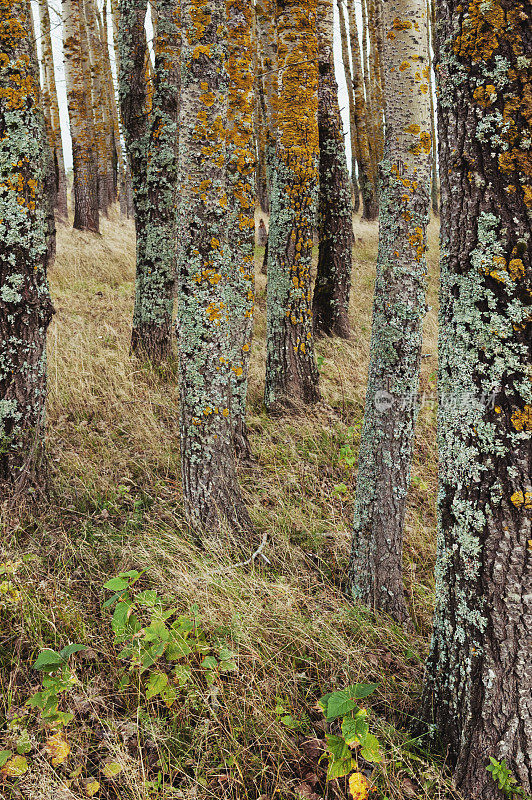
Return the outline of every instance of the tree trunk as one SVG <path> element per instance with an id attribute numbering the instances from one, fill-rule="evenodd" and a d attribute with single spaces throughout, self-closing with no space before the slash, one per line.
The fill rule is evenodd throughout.
<path id="1" fill-rule="evenodd" d="M 319 201 L 318 205 L 319 251 L 317 271 L 313 299 L 314 333 L 332 335 L 347 339 L 351 335 L 348 316 L 351 279 L 353 235 L 351 192 L 334 70 L 333 43 L 333 0 L 318 0 L 317 12 L 318 56 L 319 79 L 318 85 L 319 173 Z"/>
<path id="2" fill-rule="evenodd" d="M 434 5 L 433 0 L 427 0 L 427 12 L 428 24 L 427 28 L 428 36 L 429 69 L 428 80 L 431 111 L 431 132 L 433 147 L 432 172 L 431 183 L 431 204 L 433 216 L 439 216 L 439 202 L 437 152 L 436 127 L 434 96 L 433 76 L 432 51 L 434 46 L 435 16 Z"/>
<path id="3" fill-rule="evenodd" d="M 259 74 L 259 65 L 256 56 L 254 69 L 255 83 L 254 126 L 256 157 L 256 176 L 255 180 L 256 184 L 256 192 L 261 211 L 267 215 L 270 209 L 269 202 L 269 195 L 266 146 L 267 144 L 267 132 L 265 118 L 266 119 L 263 79 L 261 74 Z M 258 42 L 256 42 L 255 51 L 257 50 Z"/>
<path id="4" fill-rule="evenodd" d="M 353 597 L 366 605 L 389 614 L 408 628 L 410 621 L 405 602 L 402 575 L 402 544 L 406 499 L 409 486 L 422 339 L 422 323 L 425 312 L 426 234 L 430 196 L 430 170 L 431 156 L 430 111 L 425 74 L 428 64 L 425 0 L 386 0 L 384 6 L 385 35 L 384 44 L 384 61 L 386 80 L 386 150 L 381 171 L 379 247 L 374 303 L 369 375 L 356 490 L 353 541 L 349 575 Z"/>
<path id="5" fill-rule="evenodd" d="M 226 0 L 211 0 L 208 13 L 202 13 L 198 21 L 197 0 L 182 0 L 182 25 L 185 33 L 182 40 L 179 168 L 180 182 L 178 201 L 178 341 L 180 388 L 180 423 L 183 489 L 186 514 L 192 526 L 199 531 L 217 530 L 225 520 L 234 528 L 251 534 L 252 525 L 240 493 L 236 475 L 231 413 L 232 357 L 232 331 L 228 306 L 227 284 L 231 269 L 231 253 L 228 238 L 230 219 L 227 196 L 226 163 L 226 125 L 228 106 Z"/>
<path id="6" fill-rule="evenodd" d="M 63 49 L 73 160 L 74 184 L 74 228 L 84 230 L 99 232 L 98 194 L 98 182 L 91 95 L 90 88 L 86 81 L 88 54 L 83 46 L 82 29 L 82 9 L 80 5 L 81 0 L 62 0 L 63 36 Z"/>
<path id="7" fill-rule="evenodd" d="M 506 762 L 525 794 L 532 793 L 532 677 L 530 641 L 532 612 L 532 435 L 532 386 L 529 379 L 532 360 L 532 321 L 530 303 L 532 286 L 531 237 L 530 70 L 528 57 L 532 51 L 531 5 L 523 0 L 500 0 L 491 4 L 440 0 L 437 34 L 442 241 L 442 278 L 439 351 L 439 452 L 440 458 L 439 531 L 435 614 L 431 650 L 427 665 L 423 710 L 455 767 L 455 782 L 464 797 L 474 800 L 499 800 L 504 796 L 487 770 L 490 757 Z"/>
<path id="8" fill-rule="evenodd" d="M 231 254 L 231 266 L 226 291 L 230 329 L 232 392 L 231 418 L 234 426 L 234 443 L 236 454 L 242 458 L 251 458 L 251 450 L 248 440 L 246 422 L 247 390 L 253 326 L 254 298 L 255 203 L 256 199 L 254 182 L 255 166 L 253 124 L 254 100 L 253 47 L 252 33 L 253 10 L 248 0 L 226 0 L 228 40 L 227 68 L 229 77 L 227 135 L 228 193 L 230 214 L 229 227 L 229 243 Z"/>
<path id="9" fill-rule="evenodd" d="M 176 224 L 175 211 L 176 203 L 179 132 L 178 127 L 180 80 L 180 38 L 179 5 L 177 0 L 159 0 L 157 10 L 157 30 L 153 101 L 150 119 L 150 129 L 146 170 L 147 191 L 145 215 L 145 240 L 141 250 L 144 262 L 138 266 L 137 285 L 131 345 L 133 351 L 155 363 L 168 359 L 172 352 L 172 323 L 173 297 L 176 275 Z"/>
<path id="10" fill-rule="evenodd" d="M 51 27 L 47 0 L 39 0 L 39 7 L 41 38 L 41 46 L 43 70 L 43 81 L 46 91 L 49 110 L 49 138 L 54 166 L 55 178 L 55 201 L 58 219 L 65 222 L 68 220 L 67 185 L 62 144 L 59 112 L 51 37 Z"/>
<path id="11" fill-rule="evenodd" d="M 317 63 L 316 0 L 287 0 L 278 7 L 277 21 L 279 80 L 279 91 L 277 115 L 277 142 L 268 247 L 267 338 L 265 403 L 268 410 L 274 411 L 302 403 L 313 403 L 319 399 L 318 374 L 314 352 L 311 301 L 311 264 L 318 184 L 318 159 L 319 149 L 317 115 Z"/>
<path id="12" fill-rule="evenodd" d="M 101 18 L 104 64 L 104 75 L 106 82 L 107 101 L 110 112 L 114 144 L 116 155 L 118 175 L 118 197 L 120 205 L 120 212 L 123 217 L 128 215 L 128 206 L 125 155 L 123 150 L 119 114 L 116 99 L 108 45 L 106 4 L 102 11 L 104 17 Z M 116 62 L 116 70 L 119 75 L 118 43 L 114 40 L 115 45 L 114 49 Z M 113 40 L 114 38 L 114 25 L 113 27 Z"/>
<path id="13" fill-rule="evenodd" d="M 266 177 L 268 189 L 268 196 L 269 214 L 272 209 L 272 192 L 275 166 L 275 157 L 277 133 L 277 112 L 279 76 L 278 71 L 276 12 L 276 0 L 256 0 L 255 7 L 257 30 L 257 39 L 259 54 L 259 69 L 262 80 L 264 104 L 263 108 L 266 139 L 265 145 L 266 157 Z"/>
<path id="14" fill-rule="evenodd" d="M 94 101 L 95 129 L 96 146 L 98 165 L 98 193 L 100 210 L 107 216 L 112 199 L 113 174 L 112 161 L 112 124 L 110 119 L 107 98 L 107 88 L 105 76 L 105 62 L 98 21 L 98 11 L 93 0 L 84 0 L 84 8 L 90 59 L 91 83 Z"/>
<path id="15" fill-rule="evenodd" d="M 363 201 L 363 219 L 370 221 L 374 220 L 378 217 L 377 186 L 374 178 L 369 149 L 366 104 L 364 94 L 364 84 L 357 23 L 353 0 L 348 0 L 349 25 L 351 49 L 353 64 L 353 72 L 352 76 L 354 96 L 354 116 L 358 146 L 360 184 Z"/>
<path id="16" fill-rule="evenodd" d="M 356 177 L 357 169 L 361 177 L 361 167 L 357 127 L 356 126 L 354 94 L 347 31 L 342 0 L 337 0 L 337 4 L 339 15 L 339 21 L 341 44 L 342 59 L 348 97 L 349 117 L 350 122 L 349 129 L 351 149 L 351 175 L 355 197 L 355 212 L 358 212 L 360 203 L 359 196 L 359 185 Z"/>
<path id="17" fill-rule="evenodd" d="M 10 502 L 29 486 L 39 486 L 43 479 L 46 379 L 45 334 L 53 312 L 47 281 L 46 271 L 55 231 L 50 231 L 47 209 L 46 182 L 50 153 L 43 115 L 38 102 L 39 92 L 38 68 L 34 51 L 31 13 L 27 0 L 0 0 L 0 87 L 0 179 L 3 188 L 0 197 L 0 497 Z"/>
<path id="18" fill-rule="evenodd" d="M 370 75 L 370 69 L 368 53 L 369 24 L 368 19 L 368 0 L 361 0 L 362 24 L 362 59 L 366 114 L 366 126 L 368 138 L 368 145 L 371 168 L 372 182 L 376 190 L 376 197 L 378 194 L 378 159 L 376 151 L 375 140 L 376 135 L 374 126 L 375 120 L 373 109 L 373 96 L 371 88 Z"/>

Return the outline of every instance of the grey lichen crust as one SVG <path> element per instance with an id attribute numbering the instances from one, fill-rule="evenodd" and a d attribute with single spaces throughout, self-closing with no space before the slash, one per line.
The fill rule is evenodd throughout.
<path id="1" fill-rule="evenodd" d="M 30 33 L 32 26 L 26 3 L 13 0 L 0 0 L 0 178 L 0 500 L 9 500 L 17 492 L 42 481 L 46 384 L 46 331 L 53 312 L 46 275 L 48 258 L 51 251 L 50 240 L 56 234 L 50 228 L 45 185 L 50 155 L 43 114 L 38 105 L 38 75 Z"/>
<path id="2" fill-rule="evenodd" d="M 532 199 L 530 145 L 530 71 L 527 57 L 532 47 L 529 4 L 510 0 L 483 0 L 459 5 L 455 0 L 443 0 L 438 31 L 440 98 L 439 120 L 442 203 L 439 417 L 440 488 L 438 504 L 439 524 L 435 619 L 423 709 L 456 766 L 456 785 L 469 797 L 500 798 L 500 792 L 486 769 L 490 756 L 505 760 L 526 793 L 532 789 L 532 666 L 530 633 L 532 628 L 532 441 L 531 215 Z"/>
<path id="3" fill-rule="evenodd" d="M 241 497 L 235 473 L 231 409 L 232 357 L 232 313 L 228 307 L 232 269 L 228 230 L 231 215 L 228 203 L 226 161 L 226 126 L 228 107 L 226 0 L 212 0 L 198 5 L 197 0 L 185 0 L 182 4 L 183 38 L 182 50 L 179 167 L 180 183 L 178 197 L 178 340 L 181 416 L 180 421 L 183 487 L 186 513 L 192 525 L 199 531 L 218 529 L 224 519 L 233 527 L 251 531 L 251 523 Z"/>
<path id="4" fill-rule="evenodd" d="M 386 97 L 386 132 L 385 155 L 381 168 L 379 246 L 374 301 L 369 374 L 356 489 L 353 540 L 349 576 L 353 598 L 391 615 L 403 625 L 411 625 L 405 603 L 402 575 L 402 545 L 407 492 L 409 487 L 416 414 L 422 338 L 422 323 L 425 312 L 426 236 L 430 197 L 431 143 L 427 71 L 426 4 L 418 0 L 389 0 L 384 9 L 385 34 L 384 55 Z"/>

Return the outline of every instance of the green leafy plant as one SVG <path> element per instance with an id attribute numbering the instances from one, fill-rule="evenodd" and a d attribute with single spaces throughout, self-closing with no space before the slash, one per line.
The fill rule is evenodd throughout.
<path id="1" fill-rule="evenodd" d="M 328 759 L 327 780 L 344 777 L 357 768 L 356 756 L 360 755 L 365 761 L 377 762 L 381 760 L 380 747 L 377 738 L 369 732 L 369 712 L 364 708 L 360 706 L 358 701 L 367 697 L 375 691 L 377 684 L 356 684 L 338 691 L 324 695 L 318 702 L 325 716 L 328 723 L 339 722 L 340 728 L 338 735 L 326 734 L 326 751 L 325 755 Z"/>
<path id="2" fill-rule="evenodd" d="M 114 609 L 111 620 L 115 644 L 122 647 L 117 657 L 127 663 L 120 681 L 120 689 L 126 689 L 135 677 L 138 686 L 142 689 L 146 700 L 160 697 L 169 708 L 174 703 L 180 690 L 192 681 L 194 667 L 198 667 L 207 685 L 212 685 L 222 673 L 235 671 L 237 667 L 232 651 L 223 644 L 216 646 L 210 643 L 199 624 L 197 605 L 192 606 L 190 615 L 180 614 L 174 597 L 167 595 L 161 596 L 156 590 L 148 589 L 135 592 L 135 586 L 143 573 L 136 570 L 121 573 L 107 582 L 103 587 L 113 592 L 112 596 L 103 604 L 103 608 Z"/>
<path id="3" fill-rule="evenodd" d="M 503 792 L 505 796 L 512 799 L 517 798 L 524 798 L 524 800 L 529 800 L 529 796 L 525 795 L 524 790 L 518 784 L 516 779 L 508 768 L 507 764 L 505 760 L 499 761 L 490 756 L 490 764 L 486 767 L 487 771 L 491 773 L 494 781 L 498 783 L 499 789 Z"/>
<path id="4" fill-rule="evenodd" d="M 43 724 L 55 728 L 67 725 L 73 718 L 73 713 L 59 711 L 60 697 L 80 682 L 70 669 L 68 663 L 69 659 L 73 654 L 87 649 L 82 645 L 71 643 L 58 652 L 51 649 L 45 649 L 40 652 L 33 668 L 45 674 L 42 681 L 43 688 L 35 694 L 27 701 L 27 705 L 40 711 Z"/>

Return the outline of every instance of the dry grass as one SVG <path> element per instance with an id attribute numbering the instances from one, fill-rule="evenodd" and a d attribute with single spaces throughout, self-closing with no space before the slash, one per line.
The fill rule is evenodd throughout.
<path id="1" fill-rule="evenodd" d="M 324 692 L 358 681 L 378 681 L 373 725 L 383 741 L 386 762 L 374 773 L 379 797 L 453 797 L 439 769 L 409 744 L 408 723 L 415 711 L 431 613 L 435 532 L 434 512 L 436 464 L 433 408 L 425 404 L 420 414 L 405 549 L 405 576 L 418 633 L 408 638 L 390 622 L 350 606 L 342 593 L 349 543 L 353 473 L 338 458 L 342 444 L 357 449 L 364 402 L 377 236 L 376 226 L 356 222 L 351 310 L 353 341 L 321 340 L 316 347 L 321 361 L 323 403 L 297 418 L 269 419 L 262 410 L 265 346 L 265 278 L 257 271 L 257 310 L 249 395 L 249 421 L 257 466 L 241 473 L 242 486 L 260 537 L 268 531 L 268 565 L 232 570 L 230 549 L 218 536 L 198 544 L 187 529 L 182 514 L 179 478 L 178 410 L 174 364 L 156 372 L 128 355 L 134 272 L 134 228 L 114 215 L 99 238 L 60 227 L 57 260 L 50 275 L 56 313 L 50 329 L 48 450 L 51 462 L 52 499 L 31 519 L 22 512 L 4 534 L 4 558 L 30 557 L 19 569 L 19 603 L 0 612 L 8 622 L 0 636 L 0 683 L 4 689 L 4 706 L 0 708 L 0 746 L 2 750 L 2 718 L 11 719 L 39 678 L 27 668 L 38 649 L 76 641 L 90 646 L 88 657 L 78 657 L 77 715 L 68 732 L 73 752 L 65 765 L 52 769 L 42 750 L 42 734 L 34 731 L 30 773 L 19 785 L 5 783 L 6 797 L 79 798 L 85 796 L 82 779 L 92 774 L 102 782 L 98 798 L 234 798 L 294 800 L 305 795 L 305 775 L 312 775 L 317 797 L 346 798 L 345 782 L 324 783 L 324 768 L 301 742 L 324 735 L 316 700 Z M 238 657 L 238 673 L 209 692 L 200 682 L 169 712 L 155 703 L 139 705 L 116 691 L 118 663 L 106 612 L 101 612 L 102 584 L 119 570 L 145 567 L 144 584 L 172 594 L 183 613 L 196 603 L 205 630 L 230 642 Z M 430 306 L 425 331 L 422 389 L 428 393 L 434 384 L 436 333 L 437 229 L 430 229 Z M 118 779 L 101 779 L 101 762 L 112 756 L 125 766 Z M 279 702 L 299 721 L 295 729 L 286 728 L 275 709 Z M 138 747 L 130 748 L 124 730 L 133 731 Z M 343 494 L 334 488 L 343 483 L 350 488 Z M 159 774 L 160 790 L 149 787 Z M 163 768 L 158 760 L 167 757 L 171 766 Z M 82 776 L 70 777 L 79 764 Z"/>

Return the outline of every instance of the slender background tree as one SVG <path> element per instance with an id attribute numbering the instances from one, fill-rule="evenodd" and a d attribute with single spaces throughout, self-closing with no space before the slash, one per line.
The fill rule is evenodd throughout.
<path id="1" fill-rule="evenodd" d="M 422 323 L 425 312 L 426 238 L 430 197 L 431 143 L 428 85 L 427 21 L 425 0 L 387 0 L 384 4 L 384 63 L 386 102 L 386 149 L 381 168 L 379 247 L 374 301 L 369 373 L 356 488 L 353 542 L 349 573 L 352 597 L 371 607 L 388 613 L 407 627 L 411 623 L 405 602 L 402 574 L 402 541 L 413 446 L 422 340 Z"/>

